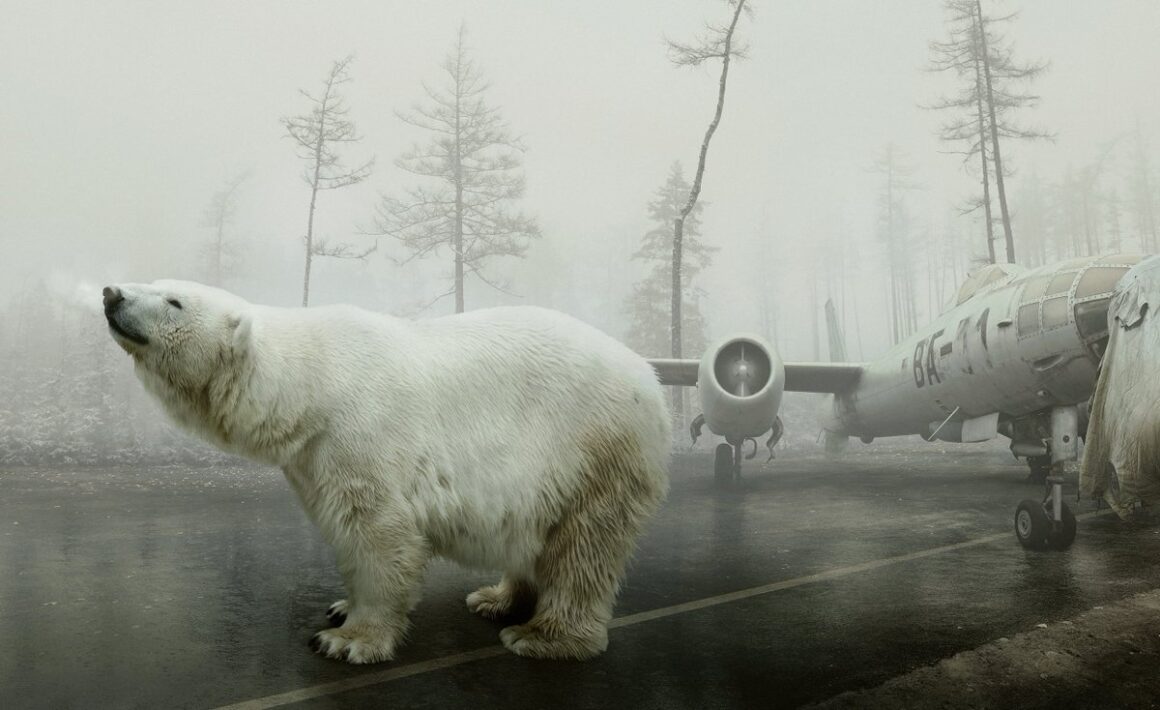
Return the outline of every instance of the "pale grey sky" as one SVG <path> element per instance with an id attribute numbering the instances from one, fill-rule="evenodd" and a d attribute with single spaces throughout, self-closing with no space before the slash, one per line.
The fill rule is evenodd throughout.
<path id="1" fill-rule="evenodd" d="M 247 297 L 290 305 L 297 302 L 307 193 L 278 118 L 305 109 L 296 90 L 316 88 L 332 60 L 355 53 L 347 96 L 364 141 L 347 151 L 353 161 L 376 154 L 377 171 L 365 185 L 323 196 L 318 228 L 323 235 L 350 239 L 369 219 L 376 194 L 401 184 L 392 160 L 418 135 L 393 115 L 421 98 L 421 81 L 433 81 L 462 21 L 475 59 L 493 83 L 491 98 L 528 145 L 526 210 L 540 217 L 545 237 L 523 265 L 495 267 L 520 291 L 532 279 L 559 271 L 556 294 L 540 283 L 530 291 L 619 335 L 621 303 L 640 267 L 626 262 L 648 224 L 645 206 L 676 159 L 691 173 L 715 95 L 717 68 L 677 69 L 666 60 L 663 37 L 688 38 L 705 22 L 724 19 L 725 4 L 712 0 L 398 2 L 333 0 L 329 2 L 63 0 L 5 0 L 0 37 L 4 169 L 0 182 L 0 305 L 33 280 L 51 275 L 52 288 L 67 294 L 112 280 L 189 275 L 198 242 L 209 236 L 197 223 L 212 194 L 240 170 L 253 171 L 242 192 L 235 234 L 247 242 L 246 269 L 236 289 Z M 954 221 L 950 207 L 972 191 L 955 157 L 941 154 L 934 133 L 940 119 L 917 106 L 952 88 L 949 78 L 924 74 L 928 41 L 944 35 L 942 4 L 933 0 L 754 0 L 755 14 L 740 30 L 753 55 L 733 68 L 724 119 L 713 144 L 704 188 L 706 240 L 723 248 L 702 281 L 714 334 L 757 327 L 756 289 L 774 288 L 784 322 L 782 350 L 803 357 L 806 338 L 796 328 L 808 274 L 819 253 L 832 260 L 836 243 L 850 256 L 851 281 L 869 330 L 884 296 L 873 261 L 875 178 L 866 168 L 891 140 L 908 153 L 924 189 L 911 196 L 913 214 L 939 231 L 950 224 L 967 235 L 978 231 L 969 219 Z M 1051 60 L 1051 70 L 1036 86 L 1044 102 L 1026 118 L 1057 133 L 1055 143 L 1011 146 L 1011 161 L 1022 176 L 1032 170 L 1049 179 L 1094 159 L 1103 143 L 1139 124 L 1154 148 L 1160 147 L 1160 95 L 1154 88 L 1160 61 L 1160 4 L 1152 0 L 992 0 L 986 5 L 1023 11 L 1011 32 L 1021 58 Z M 403 273 L 379 253 L 366 264 L 325 262 L 316 273 L 316 302 L 351 301 L 382 310 L 397 310 L 414 291 L 439 292 L 427 279 L 446 270 L 437 261 Z M 867 349 L 885 343 L 881 333 L 866 332 Z M 480 293 L 476 305 L 511 300 Z M 772 249 L 758 245 L 760 234 L 772 235 Z"/>

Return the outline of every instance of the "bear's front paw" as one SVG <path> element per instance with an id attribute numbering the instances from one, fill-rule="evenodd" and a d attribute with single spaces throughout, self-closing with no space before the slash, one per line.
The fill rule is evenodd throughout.
<path id="1" fill-rule="evenodd" d="M 470 612 L 474 613 L 489 619 L 499 619 L 510 614 L 513 607 L 512 595 L 505 593 L 499 585 L 483 587 L 469 594 L 466 598 L 466 604 Z"/>
<path id="2" fill-rule="evenodd" d="M 312 650 L 327 657 L 355 664 L 374 663 L 393 660 L 396 643 L 394 635 L 385 628 L 361 625 L 353 628 L 344 627 L 324 630 L 317 633 L 311 638 L 310 645 Z"/>
<path id="3" fill-rule="evenodd" d="M 511 618 L 530 618 L 536 607 L 537 599 L 536 589 L 526 582 L 513 582 L 506 576 L 499 584 L 482 587 L 466 596 L 466 604 L 470 612 L 492 619 Z"/>
<path id="4" fill-rule="evenodd" d="M 326 613 L 326 616 L 332 627 L 341 627 L 345 622 L 347 617 L 347 613 L 349 605 L 348 600 L 344 599 L 331 604 Z"/>

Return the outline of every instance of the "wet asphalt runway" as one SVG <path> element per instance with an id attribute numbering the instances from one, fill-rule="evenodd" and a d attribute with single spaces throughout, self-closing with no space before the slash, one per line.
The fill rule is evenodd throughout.
<path id="1" fill-rule="evenodd" d="M 854 444 L 843 459 L 832 462 L 789 451 L 769 465 L 748 465 L 742 485 L 725 493 L 714 488 L 707 454 L 674 458 L 672 494 L 643 540 L 621 596 L 607 654 L 586 664 L 518 659 L 498 646 L 499 625 L 468 614 L 463 596 L 495 577 L 437 561 L 429 571 L 409 640 L 394 663 L 355 667 L 310 655 L 306 641 L 323 626 L 326 605 L 343 596 L 331 552 L 302 514 L 280 473 L 266 467 L 0 470 L 0 708 L 210 708 L 256 700 L 245 707 L 543 708 L 797 707 L 872 685 L 958 652 L 1160 586 L 1160 528 L 1125 525 L 1109 514 L 1083 518 L 1075 547 L 1064 553 L 1028 553 L 1019 548 L 1011 529 L 1015 504 L 1042 491 L 1025 480 L 1026 469 L 999 450 L 933 445 L 901 451 Z"/>

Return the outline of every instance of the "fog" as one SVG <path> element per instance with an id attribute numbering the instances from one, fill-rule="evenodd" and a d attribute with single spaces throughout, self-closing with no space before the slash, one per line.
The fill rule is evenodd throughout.
<path id="1" fill-rule="evenodd" d="M 317 92 L 332 61 L 354 55 L 343 94 L 362 140 L 339 149 L 349 165 L 376 157 L 373 175 L 357 185 L 320 194 L 314 230 L 323 239 L 379 249 L 363 260 L 315 259 L 311 304 L 352 303 L 374 310 L 427 319 L 452 312 L 450 298 L 419 308 L 448 288 L 449 250 L 399 266 L 407 252 L 392 238 L 368 236 L 380 194 L 395 194 L 415 181 L 394 160 L 425 135 L 396 116 L 423 99 L 462 25 L 468 52 L 490 85 L 485 96 L 523 141 L 526 194 L 515 207 L 538 220 L 541 232 L 523 259 L 495 258 L 483 270 L 511 294 L 468 278 L 467 309 L 526 302 L 564 310 L 624 340 L 630 337 L 626 301 L 650 265 L 631 258 L 653 225 L 647 208 L 677 160 L 691 177 L 718 90 L 719 61 L 684 69 L 670 63 L 664 39 L 691 40 L 709 23 L 726 22 L 728 6 L 708 0 L 640 0 L 628 3 L 458 2 L 39 2 L 8 0 L 0 36 L 5 171 L 0 178 L 0 384 L 0 462 L 26 463 L 54 455 L 79 459 L 92 446 L 177 453 L 192 445 L 156 420 L 100 316 L 100 289 L 105 283 L 173 278 L 207 280 L 206 249 L 214 234 L 202 219 L 216 192 L 244 173 L 226 235 L 232 257 L 221 285 L 253 301 L 288 306 L 300 304 L 309 189 L 281 119 L 309 109 L 299 90 Z M 979 180 L 936 134 L 946 117 L 922 108 L 957 90 L 953 75 L 929 72 L 929 42 L 946 37 L 946 14 L 940 2 L 758 1 L 736 30 L 750 56 L 732 65 L 722 121 L 709 150 L 702 194 L 701 241 L 719 249 L 695 281 L 709 339 L 740 330 L 768 335 L 787 360 L 828 358 L 812 334 L 827 296 L 836 299 L 853 359 L 869 359 L 890 345 L 890 297 L 881 231 L 882 177 L 872 167 L 889 144 L 911 165 L 904 236 L 919 323 L 934 315 L 975 260 L 986 254 L 982 216 L 959 211 L 979 190 Z M 1155 202 L 1160 202 L 1160 94 L 1152 89 L 1160 58 L 1160 4 L 1147 0 L 1060 3 L 1052 0 L 985 2 L 991 14 L 1021 13 L 1003 32 L 1021 60 L 1051 62 L 1032 88 L 1040 105 L 1018 110 L 1018 121 L 1054 133 L 1053 141 L 1004 142 L 1017 262 L 1081 254 L 1071 207 L 1081 198 L 1093 207 L 1082 228 L 1105 250 L 1118 239 L 1124 252 L 1147 247 L 1129 200 L 1143 164 Z M 132 421 L 110 445 L 109 423 Z"/>

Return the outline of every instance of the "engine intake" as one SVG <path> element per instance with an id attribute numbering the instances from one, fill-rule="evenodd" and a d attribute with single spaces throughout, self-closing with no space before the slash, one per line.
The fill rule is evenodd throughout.
<path id="1" fill-rule="evenodd" d="M 784 390 L 785 380 L 784 365 L 775 351 L 759 337 L 747 335 L 727 339 L 706 350 L 699 367 L 698 385 L 705 422 L 714 434 L 736 440 L 761 436 L 774 426 Z"/>

